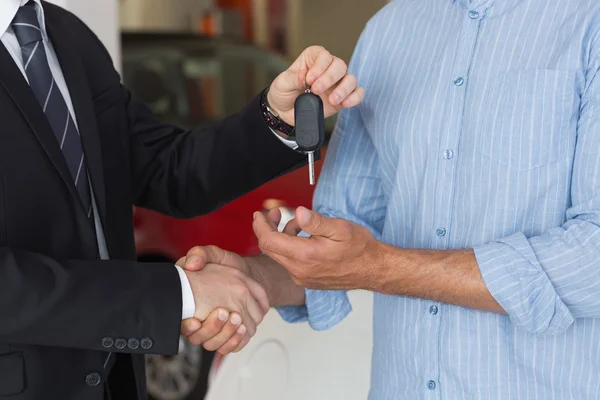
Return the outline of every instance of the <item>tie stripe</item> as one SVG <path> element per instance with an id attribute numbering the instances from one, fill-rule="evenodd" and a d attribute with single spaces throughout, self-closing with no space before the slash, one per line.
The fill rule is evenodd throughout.
<path id="1" fill-rule="evenodd" d="M 78 193 L 89 218 L 91 217 L 92 201 L 90 188 L 84 153 L 79 133 L 60 90 L 56 90 L 56 84 L 49 65 L 46 52 L 43 43 L 43 38 L 37 15 L 35 3 L 31 1 L 20 8 L 12 23 L 13 29 L 21 47 L 25 71 L 31 88 L 46 116 L 50 124 L 64 156 Z"/>

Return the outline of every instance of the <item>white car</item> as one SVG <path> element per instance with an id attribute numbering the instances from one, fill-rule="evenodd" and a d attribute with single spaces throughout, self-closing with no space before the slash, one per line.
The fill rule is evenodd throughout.
<path id="1" fill-rule="evenodd" d="M 365 400 L 368 396 L 371 364 L 373 295 L 369 292 L 357 291 L 349 294 L 354 311 L 341 323 L 328 331 L 318 332 L 311 329 L 307 323 L 291 324 L 284 322 L 275 310 L 271 310 L 260 327 L 256 335 L 242 352 L 225 357 L 221 364 L 214 367 L 206 400 Z"/>

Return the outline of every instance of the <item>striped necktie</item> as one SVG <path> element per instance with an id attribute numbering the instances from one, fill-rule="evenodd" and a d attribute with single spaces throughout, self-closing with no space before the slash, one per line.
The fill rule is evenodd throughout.
<path id="1" fill-rule="evenodd" d="M 64 98 L 57 86 L 50 69 L 34 1 L 30 1 L 20 8 L 11 24 L 21 48 L 24 68 L 31 88 L 46 116 L 55 135 L 66 161 L 88 218 L 93 222 L 91 193 L 83 148 L 79 132 L 70 113 Z"/>

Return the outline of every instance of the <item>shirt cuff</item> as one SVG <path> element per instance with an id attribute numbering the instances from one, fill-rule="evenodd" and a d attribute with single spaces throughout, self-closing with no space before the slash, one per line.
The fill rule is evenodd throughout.
<path id="1" fill-rule="evenodd" d="M 552 334 L 563 333 L 574 321 L 574 317 L 561 299 L 545 271 L 540 264 L 527 238 L 521 232 L 473 249 L 484 281 L 491 294 L 507 313 L 511 321 L 516 325 L 534 334 Z"/>
<path id="2" fill-rule="evenodd" d="M 269 128 L 277 138 L 281 141 L 292 150 L 297 150 L 298 148 L 297 142 L 293 140 L 286 139 L 284 138 L 274 130 L 271 128 Z"/>
<path id="3" fill-rule="evenodd" d="M 302 306 L 289 306 L 276 308 L 280 315 L 285 321 L 290 323 L 309 322 L 309 324 L 314 330 L 321 331 L 329 329 L 341 322 L 352 310 L 346 291 L 326 291 L 312 290 L 306 289 L 306 305 Z"/>
<path id="4" fill-rule="evenodd" d="M 191 286 L 187 277 L 183 269 L 178 266 L 175 266 L 179 274 L 182 290 L 182 320 L 193 318 L 195 314 L 195 302 Z"/>

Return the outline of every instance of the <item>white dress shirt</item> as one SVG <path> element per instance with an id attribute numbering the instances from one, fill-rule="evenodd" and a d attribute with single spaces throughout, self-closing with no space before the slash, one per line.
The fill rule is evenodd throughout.
<path id="1" fill-rule="evenodd" d="M 26 80 L 28 80 L 23 66 L 21 49 L 16 36 L 11 26 L 11 23 L 20 7 L 26 4 L 30 0 L 0 0 L 0 39 L 14 60 Z M 44 11 L 40 0 L 34 0 L 37 6 L 38 19 L 41 27 L 43 41 L 52 75 L 67 105 L 68 109 L 75 124 L 77 125 L 77 121 L 73 106 L 71 97 L 60 66 L 57 56 L 47 34 L 45 24 Z M 181 281 L 182 289 L 182 319 L 190 318 L 194 316 L 195 310 L 195 303 L 193 293 L 189 282 L 185 274 L 182 269 L 176 266 Z M 92 196 L 94 218 L 99 251 L 101 259 L 108 261 L 109 257 L 104 234 L 103 229 L 95 202 L 94 196 Z"/>

